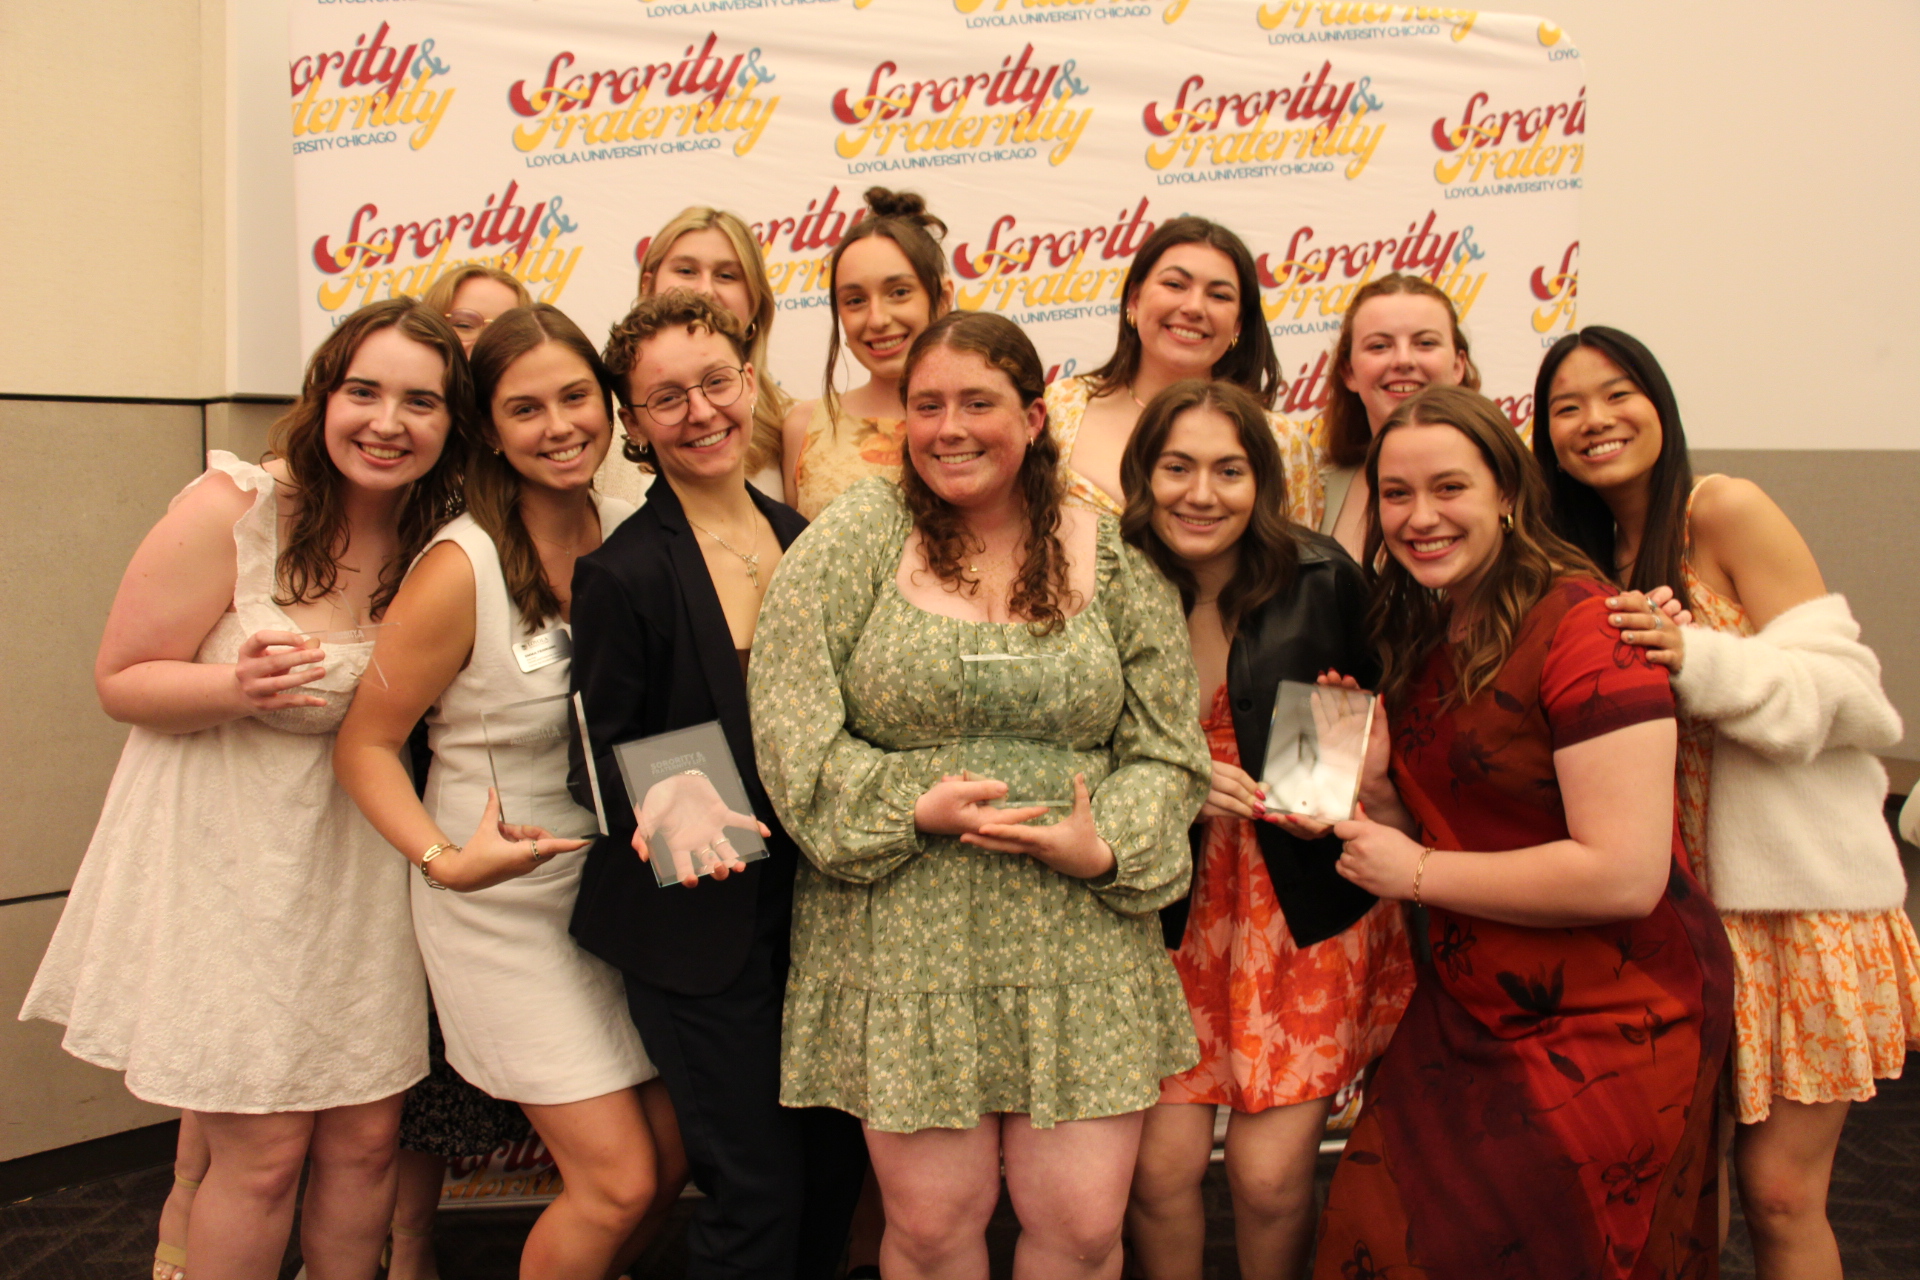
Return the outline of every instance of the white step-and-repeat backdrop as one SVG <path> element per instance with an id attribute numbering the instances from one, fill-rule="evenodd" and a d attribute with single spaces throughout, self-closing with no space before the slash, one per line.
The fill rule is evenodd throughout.
<path id="1" fill-rule="evenodd" d="M 1571 36 L 1536 18 L 1419 5 L 1181 0 L 297 0 L 288 61 L 305 347 L 365 301 L 422 290 L 441 272 L 475 259 L 505 267 L 598 336 L 635 297 L 638 255 L 660 224 L 690 203 L 730 208 L 754 228 L 779 302 L 771 371 L 796 396 L 817 395 L 829 337 L 824 260 L 874 184 L 920 192 L 951 229 L 945 243 L 960 306 L 1003 311 L 1027 328 L 1055 375 L 1096 367 L 1113 347 L 1127 262 L 1157 221 L 1189 212 L 1219 220 L 1244 237 L 1259 263 L 1263 303 L 1290 387 L 1281 412 L 1302 421 L 1324 404 L 1326 353 L 1347 301 L 1364 281 L 1394 270 L 1425 274 L 1456 300 L 1491 394 L 1521 423 L 1541 349 L 1574 324 L 1586 110 L 1584 72 Z"/>

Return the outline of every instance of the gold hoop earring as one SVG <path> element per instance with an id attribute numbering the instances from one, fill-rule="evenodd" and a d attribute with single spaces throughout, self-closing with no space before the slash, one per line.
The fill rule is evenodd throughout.
<path id="1" fill-rule="evenodd" d="M 1229 345 L 1229 351 L 1237 347 L 1240 334 L 1236 332 L 1231 339 Z"/>
<path id="2" fill-rule="evenodd" d="M 1503 513 L 1500 518 L 1500 526 L 1503 532 L 1510 535 L 1514 529 L 1514 522 L 1511 512 Z"/>
<path id="3" fill-rule="evenodd" d="M 1137 319 L 1136 314 L 1132 309 L 1128 309 L 1125 314 L 1125 321 L 1129 328 L 1137 328 Z"/>

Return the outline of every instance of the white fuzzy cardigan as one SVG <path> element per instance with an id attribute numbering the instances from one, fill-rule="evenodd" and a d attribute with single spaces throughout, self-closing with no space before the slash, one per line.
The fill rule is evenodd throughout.
<path id="1" fill-rule="evenodd" d="M 1897 850 L 1883 814 L 1888 778 L 1873 752 L 1900 741 L 1901 720 L 1882 690 L 1879 660 L 1859 639 L 1859 628 L 1841 595 L 1827 595 L 1787 609 L 1751 638 L 1695 626 L 1686 629 L 1684 663 L 1672 684 L 1683 709 L 1716 729 L 1706 825 L 1709 890 L 1717 906 L 1726 911 L 1877 911 L 1903 906 L 1906 888 Z"/>

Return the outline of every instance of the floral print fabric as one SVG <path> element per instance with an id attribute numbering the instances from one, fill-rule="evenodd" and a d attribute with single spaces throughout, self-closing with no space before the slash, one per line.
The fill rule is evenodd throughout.
<path id="1" fill-rule="evenodd" d="M 800 455 L 795 464 L 796 509 L 811 522 L 854 482 L 873 474 L 898 482 L 906 437 L 904 419 L 855 418 L 842 414 L 829 418 L 824 400 L 814 402 Z"/>
<path id="2" fill-rule="evenodd" d="M 896 486 L 873 478 L 854 485 L 787 551 L 760 615 L 750 681 L 757 754 L 770 798 L 809 861 L 800 867 L 783 1035 L 783 1103 L 846 1109 L 882 1131 L 973 1127 L 985 1112 L 1027 1113 L 1036 1126 L 1145 1109 L 1157 1100 L 1160 1080 L 1195 1061 L 1192 1023 L 1153 912 L 1185 891 L 1191 867 L 1185 833 L 1205 794 L 1209 772 L 1184 622 L 1172 588 L 1105 518 L 1099 522 L 1095 595 L 1057 631 L 1038 636 L 1026 625 L 970 622 L 926 612 L 904 599 L 895 577 L 911 526 Z M 1069 800 L 1076 772 L 1088 779 L 1097 831 L 1113 846 L 1118 866 L 1097 880 L 1069 879 L 1031 858 L 994 853 L 914 829 L 914 801 L 943 777 L 965 771 L 1006 781 L 1011 799 Z"/>
<path id="3" fill-rule="evenodd" d="M 1162 1082 L 1160 1102 L 1226 1105 L 1246 1114 L 1329 1096 L 1351 1080 L 1386 1047 L 1413 990 L 1413 966 L 1399 903 L 1380 901 L 1361 920 L 1341 933 L 1303 949 L 1290 936 L 1250 820 L 1207 818 L 1205 851 L 1196 871 L 1186 934 L 1173 958 L 1189 1001 L 1203 1056 L 1195 1068 Z M 1240 765 L 1227 690 L 1222 684 L 1204 726 L 1214 759 Z"/>
<path id="4" fill-rule="evenodd" d="M 1526 928 L 1429 906 L 1430 958 L 1419 963 L 1417 991 L 1381 1064 L 1331 1187 L 1315 1275 L 1321 1280 L 1416 1274 L 1432 1280 L 1537 1280 L 1542 1277 L 1642 1280 L 1717 1275 L 1715 1091 L 1730 1034 L 1732 965 L 1715 910 L 1684 867 L 1676 836 L 1667 891 L 1647 918 L 1574 928 Z M 1563 580 L 1529 613 L 1495 685 L 1462 706 L 1445 705 L 1454 679 L 1450 650 L 1437 648 L 1392 723 L 1394 776 L 1428 843 L 1440 849 L 1495 851 L 1530 847 L 1569 836 L 1553 762 L 1554 751 L 1673 713 L 1667 677 L 1609 627 L 1602 583 Z"/>
<path id="5" fill-rule="evenodd" d="M 1899 1078 L 1908 1048 L 1920 1049 L 1920 942 L 1904 910 L 1881 912 L 1722 912 L 1736 968 L 1732 1103 L 1740 1123 L 1758 1123 L 1768 1117 L 1774 1095 L 1803 1103 L 1867 1100 L 1875 1096 L 1875 1078 Z M 1678 776 L 1682 834 L 1693 871 L 1711 892 L 1711 853 L 1704 840 L 1714 734 L 1712 724 L 1682 715 Z M 1682 574 L 1698 624 L 1748 637 L 1755 632 L 1743 609 L 1708 586 L 1683 559 Z"/>

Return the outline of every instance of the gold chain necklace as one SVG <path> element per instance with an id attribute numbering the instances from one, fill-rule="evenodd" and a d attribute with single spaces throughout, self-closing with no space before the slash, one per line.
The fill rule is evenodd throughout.
<path id="1" fill-rule="evenodd" d="M 743 553 L 718 534 L 693 521 L 689 518 L 688 523 L 698 531 L 704 533 L 715 541 L 723 548 L 741 560 L 746 567 L 753 585 L 757 590 L 760 584 L 758 574 L 760 558 L 759 553 Z"/>

